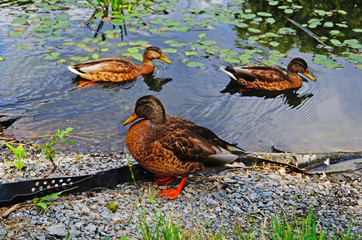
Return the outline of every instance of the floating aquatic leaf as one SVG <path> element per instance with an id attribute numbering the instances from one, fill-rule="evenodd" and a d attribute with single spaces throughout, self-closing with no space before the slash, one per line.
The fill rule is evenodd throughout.
<path id="1" fill-rule="evenodd" d="M 82 43 L 77 43 L 76 46 L 81 48 L 85 48 L 88 46 L 86 44 Z"/>
<path id="2" fill-rule="evenodd" d="M 210 46 L 212 47 L 208 47 L 205 51 L 207 53 L 211 55 L 215 55 L 219 50 L 219 47 L 215 46 Z"/>
<path id="3" fill-rule="evenodd" d="M 253 55 L 249 54 L 243 53 L 245 54 L 241 54 L 239 57 L 240 60 L 244 62 L 242 63 L 247 63 L 245 61 L 249 60 L 252 56 Z"/>
<path id="4" fill-rule="evenodd" d="M 124 25 L 124 20 L 120 19 L 113 19 L 111 22 L 111 24 L 117 26 Z"/>
<path id="5" fill-rule="evenodd" d="M 175 31 L 183 32 L 187 32 L 191 30 L 192 28 L 188 26 L 179 26 L 177 27 L 171 27 L 170 30 Z"/>
<path id="6" fill-rule="evenodd" d="M 266 18 L 265 21 L 270 24 L 272 24 L 276 22 L 274 18 L 268 17 L 270 18 Z"/>
<path id="7" fill-rule="evenodd" d="M 333 25 L 333 22 L 325 22 L 323 26 L 326 27 L 333 27 L 334 23 Z"/>
<path id="8" fill-rule="evenodd" d="M 257 15 L 266 17 L 270 17 L 273 15 L 267 12 L 257 12 Z"/>
<path id="9" fill-rule="evenodd" d="M 362 64 L 356 64 L 356 68 L 360 70 L 362 70 Z"/>
<path id="10" fill-rule="evenodd" d="M 313 62 L 320 64 L 327 68 L 333 69 L 342 68 L 343 68 L 343 66 L 336 64 L 334 60 L 327 57 L 329 56 L 325 55 L 316 55 L 315 57 L 314 55 Z"/>
<path id="11" fill-rule="evenodd" d="M 335 39 L 331 39 L 330 41 L 333 45 L 338 46 L 340 46 L 342 44 L 339 40 Z"/>
<path id="12" fill-rule="evenodd" d="M 88 56 L 84 57 L 77 56 L 73 56 L 72 58 L 71 56 L 71 60 L 79 62 L 84 62 L 88 60 L 90 58 Z"/>
<path id="13" fill-rule="evenodd" d="M 286 57 L 286 54 L 282 53 L 277 50 L 274 50 L 270 51 L 271 54 L 278 57 Z"/>
<path id="14" fill-rule="evenodd" d="M 56 52 L 52 52 L 47 55 L 45 57 L 46 60 L 55 60 L 59 58 L 60 54 L 61 53 Z"/>
<path id="15" fill-rule="evenodd" d="M 350 54 L 348 61 L 352 63 L 362 63 L 362 56 L 357 55 L 353 54 L 351 56 Z"/>
<path id="16" fill-rule="evenodd" d="M 94 15 L 97 19 L 98 18 L 105 16 L 104 15 L 104 13 L 103 12 L 99 12 Z"/>
<path id="17" fill-rule="evenodd" d="M 225 62 L 230 63 L 240 63 L 240 60 L 235 58 L 228 57 L 224 59 Z"/>
<path id="18" fill-rule="evenodd" d="M 340 31 L 338 30 L 331 30 L 330 33 L 332 35 L 336 35 L 340 34 Z"/>
<path id="19" fill-rule="evenodd" d="M 59 22 L 63 21 L 67 21 L 70 17 L 71 16 L 67 13 L 65 12 L 61 12 L 63 13 L 58 14 L 55 19 L 57 19 L 55 20 Z"/>
<path id="20" fill-rule="evenodd" d="M 148 21 L 153 24 L 160 25 L 162 24 L 163 20 L 162 18 L 157 17 L 153 20 Z"/>
<path id="21" fill-rule="evenodd" d="M 256 17 L 256 15 L 252 13 L 250 14 L 240 14 L 240 17 L 243 18 L 248 19 L 252 19 Z"/>
<path id="22" fill-rule="evenodd" d="M 178 52 L 178 49 L 170 48 L 169 48 L 162 49 L 162 52 L 167 53 L 174 53 Z"/>
<path id="23" fill-rule="evenodd" d="M 143 40 L 139 40 L 141 41 L 133 42 L 129 42 L 129 45 L 132 46 L 141 46 L 149 43 L 150 42 Z"/>
<path id="24" fill-rule="evenodd" d="M 289 9 L 285 9 L 284 12 L 288 14 L 290 14 L 294 12 L 292 9 L 288 8 Z"/>
<path id="25" fill-rule="evenodd" d="M 187 51 L 185 52 L 184 52 L 186 56 L 192 56 L 197 55 L 197 52 L 195 51 Z"/>
<path id="26" fill-rule="evenodd" d="M 4 59 L 4 57 L 2 56 L 0 56 L 0 61 L 3 61 Z"/>
<path id="27" fill-rule="evenodd" d="M 205 45 L 213 45 L 217 44 L 217 42 L 213 40 L 203 40 L 205 41 L 200 41 L 200 44 Z"/>
<path id="28" fill-rule="evenodd" d="M 343 43 L 350 46 L 350 47 L 355 48 L 362 48 L 362 46 L 358 40 L 356 39 L 348 39 L 343 42 Z"/>
<path id="29" fill-rule="evenodd" d="M 136 53 L 140 52 L 142 48 L 140 47 L 131 47 L 126 50 L 131 53 Z"/>
<path id="30" fill-rule="evenodd" d="M 173 40 L 165 40 L 164 43 L 167 44 L 175 43 L 177 41 Z"/>
<path id="31" fill-rule="evenodd" d="M 326 15 L 326 11 L 322 10 L 314 10 L 314 12 L 321 16 L 322 16 Z"/>
<path id="32" fill-rule="evenodd" d="M 109 51 L 109 48 L 103 48 L 99 51 L 104 52 Z"/>
<path id="33" fill-rule="evenodd" d="M 237 22 L 235 25 L 235 26 L 240 28 L 244 28 L 248 27 L 248 24 L 243 23 L 241 22 Z"/>
<path id="34" fill-rule="evenodd" d="M 18 31 L 13 31 L 15 32 L 11 32 L 7 35 L 12 36 L 18 36 L 22 34 L 24 32 Z"/>
<path id="35" fill-rule="evenodd" d="M 207 35 L 205 33 L 201 33 L 197 36 L 201 39 L 202 39 L 206 37 Z"/>
<path id="36" fill-rule="evenodd" d="M 92 58 L 96 60 L 97 59 L 99 58 L 99 54 L 95 53 L 92 55 Z"/>
<path id="37" fill-rule="evenodd" d="M 269 1 L 269 3 L 268 1 L 269 5 L 273 6 L 278 5 L 279 1 Z"/>
<path id="38" fill-rule="evenodd" d="M 278 42 L 272 41 L 268 43 L 270 44 L 268 45 L 274 46 L 272 47 L 276 47 L 280 44 Z"/>
<path id="39" fill-rule="evenodd" d="M 172 47 L 181 47 L 185 45 L 186 44 L 182 43 L 175 42 L 173 43 L 168 44 Z"/>
<path id="40" fill-rule="evenodd" d="M 340 27 L 347 28 L 348 26 L 348 25 L 341 23 L 336 23 L 336 25 Z"/>
<path id="41" fill-rule="evenodd" d="M 9 27 L 14 31 L 22 31 L 26 29 L 26 27 Z"/>
<path id="42" fill-rule="evenodd" d="M 204 63 L 200 62 L 187 62 L 187 64 L 186 65 L 190 67 L 203 67 L 206 65 Z"/>
<path id="43" fill-rule="evenodd" d="M 248 28 L 248 31 L 255 33 L 261 33 L 261 30 L 254 28 Z"/>
<path id="44" fill-rule="evenodd" d="M 143 55 L 142 54 L 138 52 L 139 53 L 133 53 L 132 56 L 133 58 L 139 61 L 142 61 L 143 59 Z"/>
<path id="45" fill-rule="evenodd" d="M 26 45 L 17 45 L 17 47 L 16 45 L 17 49 L 22 49 L 27 50 L 31 49 Z"/>
<path id="46" fill-rule="evenodd" d="M 338 13 L 346 15 L 344 14 L 347 14 L 347 12 L 343 10 L 338 10 Z"/>

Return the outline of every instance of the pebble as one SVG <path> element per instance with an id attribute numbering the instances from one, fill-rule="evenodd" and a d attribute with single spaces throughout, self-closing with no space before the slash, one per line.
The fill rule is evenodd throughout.
<path id="1" fill-rule="evenodd" d="M 72 194 L 62 196 L 49 200 L 49 209 L 44 211 L 29 204 L 15 212 L 0 222 L 0 236 L 4 234 L 6 239 L 14 238 L 19 239 L 44 239 L 65 238 L 68 232 L 72 240 L 81 239 L 103 239 L 107 237 L 114 239 L 119 239 L 123 236 L 132 239 L 139 239 L 141 235 L 138 225 L 140 211 L 144 211 L 146 220 L 151 226 L 155 220 L 155 209 L 161 213 L 166 218 L 172 216 L 176 225 L 181 217 L 182 228 L 191 231 L 198 228 L 202 223 L 208 223 L 215 233 L 222 229 L 220 223 L 239 222 L 246 229 L 254 226 L 264 226 L 276 212 L 282 218 L 284 213 L 298 217 L 306 217 L 312 206 L 324 230 L 330 225 L 332 230 L 331 234 L 333 239 L 336 231 L 346 232 L 350 220 L 357 220 L 356 226 L 352 230 L 352 236 L 361 235 L 362 201 L 359 196 L 362 191 L 361 177 L 355 178 L 350 182 L 322 180 L 307 176 L 288 174 L 280 175 L 278 171 L 264 171 L 248 170 L 247 174 L 241 170 L 229 172 L 225 171 L 213 175 L 195 176 L 189 178 L 184 189 L 177 199 L 170 201 L 164 198 L 154 198 L 148 196 L 157 196 L 163 188 L 169 190 L 170 186 L 161 187 L 153 185 L 149 182 L 137 182 L 138 195 L 133 183 L 120 184 L 116 189 L 107 189 L 100 192 Z M 61 171 L 57 169 L 50 177 L 54 177 L 91 174 L 107 169 L 119 167 L 126 163 L 122 155 L 112 156 L 81 155 L 72 153 L 63 154 L 55 158 L 56 162 L 62 164 Z M 19 172 L 5 164 L 0 163 L 0 183 L 39 178 L 50 171 L 49 162 L 43 155 L 31 152 L 26 159 L 29 163 L 29 167 L 24 171 Z M 114 213 L 104 206 L 112 201 L 120 204 L 118 210 Z M 20 222 L 23 218 L 22 227 L 15 230 L 12 226 L 13 222 Z M 6 155 L 5 161 L 14 161 L 11 155 Z M 210 181 L 214 176 L 221 181 Z M 0 208 L 1 213 L 9 208 Z M 8 151 L 2 151 L 4 156 Z M 0 145 L 0 158 L 2 153 Z M 33 230 L 37 229 L 36 235 Z"/>

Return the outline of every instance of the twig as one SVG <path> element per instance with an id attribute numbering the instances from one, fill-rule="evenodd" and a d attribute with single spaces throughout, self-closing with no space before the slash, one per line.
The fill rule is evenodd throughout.
<path id="1" fill-rule="evenodd" d="M 21 204 L 19 203 L 17 204 L 16 204 L 11 207 L 7 210 L 1 215 L 2 219 L 4 219 L 8 217 L 11 213 L 15 211 L 19 208 Z"/>
<path id="2" fill-rule="evenodd" d="M 320 43 L 326 46 L 326 44 L 319 39 L 319 37 L 312 32 L 306 28 L 302 26 L 298 23 L 293 20 L 292 20 L 288 18 L 287 18 L 288 20 L 301 29 L 307 33 L 312 37 L 318 41 Z"/>
<path id="3" fill-rule="evenodd" d="M 258 209 L 252 201 L 247 197 L 245 193 L 243 193 L 244 197 L 245 198 L 249 201 L 258 212 L 264 217 L 265 217 L 265 216 L 262 211 Z"/>

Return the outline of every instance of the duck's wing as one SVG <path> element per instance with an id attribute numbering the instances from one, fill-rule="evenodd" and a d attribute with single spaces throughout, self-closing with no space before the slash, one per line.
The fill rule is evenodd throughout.
<path id="1" fill-rule="evenodd" d="M 242 79 L 252 82 L 258 80 L 260 81 L 275 82 L 284 80 L 286 75 L 282 70 L 276 67 L 268 66 L 261 66 L 239 67 L 233 67 L 230 66 L 226 67 L 222 67 L 221 70 L 223 71 L 235 80 Z"/>
<path id="2" fill-rule="evenodd" d="M 219 138 L 215 133 L 208 129 L 197 125 L 187 120 L 178 118 L 178 121 L 167 125 L 166 129 L 162 137 L 158 141 L 164 148 L 170 150 L 179 160 L 187 162 L 200 162 L 209 167 L 213 167 L 222 166 L 233 161 L 238 158 L 239 154 L 228 149 L 232 145 Z"/>
<path id="3" fill-rule="evenodd" d="M 79 75 L 84 73 L 103 72 L 124 73 L 128 73 L 138 68 L 138 66 L 129 61 L 125 59 L 119 58 L 105 58 L 107 59 L 103 59 L 85 62 L 81 63 L 71 66 L 68 67 L 69 70 Z"/>

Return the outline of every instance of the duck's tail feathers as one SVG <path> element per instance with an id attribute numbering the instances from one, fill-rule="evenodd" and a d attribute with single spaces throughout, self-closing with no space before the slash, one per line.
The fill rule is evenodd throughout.
<path id="1" fill-rule="evenodd" d="M 221 69 L 220 70 L 224 72 L 230 77 L 235 80 L 237 80 L 236 75 L 235 77 L 236 72 L 234 71 L 233 67 L 229 66 L 223 66 L 219 68 Z"/>
<path id="2" fill-rule="evenodd" d="M 79 71 L 74 67 L 76 66 L 68 66 L 67 68 L 72 72 L 78 75 L 82 75 L 83 73 Z"/>

